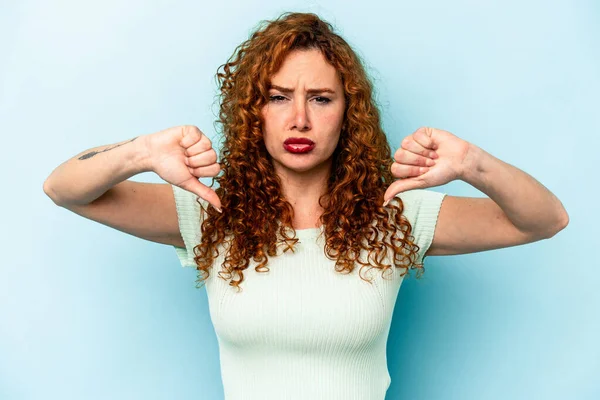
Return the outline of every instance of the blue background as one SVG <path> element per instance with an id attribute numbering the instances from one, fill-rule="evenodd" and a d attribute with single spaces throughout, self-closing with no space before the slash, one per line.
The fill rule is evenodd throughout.
<path id="1" fill-rule="evenodd" d="M 570 225 L 551 239 L 513 248 L 451 257 L 428 257 L 423 280 L 405 279 L 397 301 L 387 351 L 392 382 L 386 399 L 600 399 L 600 267 L 597 256 L 600 79 L 600 3 L 593 1 L 367 1 L 279 2 L 117 1 L 25 1 L 0 3 L 0 132 L 2 136 L 2 261 L 0 265 L 0 399 L 223 399 L 217 342 L 208 312 L 206 291 L 195 289 L 195 270 L 181 268 L 173 248 L 135 238 L 57 207 L 42 191 L 43 182 L 56 166 L 84 150 L 183 124 L 194 124 L 213 138 L 217 89 L 214 78 L 215 71 L 260 22 L 288 10 L 316 12 L 335 26 L 364 59 L 377 89 L 385 129 L 394 148 L 421 125 L 447 130 L 532 175 L 559 197 L 570 215 Z M 485 196 L 464 182 L 457 181 L 432 189 L 458 196 Z M 154 173 L 135 175 L 137 181 L 162 182 Z"/>

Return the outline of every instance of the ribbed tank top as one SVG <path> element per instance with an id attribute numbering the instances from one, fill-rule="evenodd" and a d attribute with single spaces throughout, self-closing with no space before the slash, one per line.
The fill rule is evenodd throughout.
<path id="1" fill-rule="evenodd" d="M 361 273 L 371 284 L 359 277 L 360 263 L 350 275 L 335 271 L 335 261 L 327 258 L 324 251 L 324 235 L 321 228 L 296 230 L 297 243 L 295 252 L 281 252 L 268 260 L 269 272 L 256 272 L 254 260 L 245 271 L 241 293 L 218 276 L 225 254 L 221 251 L 205 283 L 211 319 L 217 335 L 225 400 L 325 399 L 330 400 L 383 400 L 391 381 L 387 366 L 386 346 L 396 299 L 402 282 L 401 269 L 394 267 L 381 276 L 381 270 L 364 267 Z M 425 253 L 431 244 L 444 193 L 417 189 L 398 194 L 404 204 L 403 213 L 412 225 L 416 244 L 420 246 L 417 262 L 422 262 Z M 174 247 L 182 267 L 195 267 L 193 249 L 200 241 L 200 205 L 196 202 L 197 196 L 171 184 L 174 192 L 180 230 L 186 248 Z"/>

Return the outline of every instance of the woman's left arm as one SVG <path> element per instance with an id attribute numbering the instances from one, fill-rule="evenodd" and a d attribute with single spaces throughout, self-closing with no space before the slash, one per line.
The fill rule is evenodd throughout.
<path id="1" fill-rule="evenodd" d="M 559 199 L 536 179 L 523 171 L 493 156 L 477 146 L 470 144 L 469 155 L 462 173 L 460 179 L 470 184 L 491 198 L 502 210 L 515 227 L 525 232 L 545 238 L 550 237 L 566 227 L 569 221 L 568 214 Z"/>
<path id="2" fill-rule="evenodd" d="M 384 196 L 384 207 L 391 198 L 404 191 L 439 186 L 458 179 L 465 181 L 490 197 L 486 198 L 446 196 L 442 202 L 432 243 L 425 255 L 442 255 L 463 254 L 514 246 L 552 237 L 567 226 L 569 217 L 560 200 L 539 182 L 523 171 L 498 159 L 480 148 L 446 131 L 427 127 L 422 127 L 404 139 L 400 148 L 396 151 L 391 169 L 393 176 L 399 179 L 389 186 Z"/>

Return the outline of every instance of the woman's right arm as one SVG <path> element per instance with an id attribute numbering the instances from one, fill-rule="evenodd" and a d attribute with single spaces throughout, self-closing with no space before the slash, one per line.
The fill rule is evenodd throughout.
<path id="1" fill-rule="evenodd" d="M 172 184 L 193 193 L 219 207 L 220 200 L 214 191 L 201 183 L 197 178 L 215 176 L 221 171 L 211 141 L 195 126 L 184 126 L 167 129 L 150 135 L 144 135 L 116 144 L 89 149 L 77 155 L 58 166 L 44 182 L 44 192 L 58 205 L 87 218 L 144 239 L 161 243 L 184 247 L 180 232 Z M 130 176 L 149 171 L 156 172 L 167 184 L 142 183 L 127 180 Z"/>
<path id="2" fill-rule="evenodd" d="M 139 173 L 151 171 L 150 155 L 148 149 L 146 135 L 111 145 L 95 147 L 79 154 L 59 165 L 44 182 L 44 191 L 57 205 L 67 208 L 73 205 L 83 205 L 91 203 L 117 184 Z"/>

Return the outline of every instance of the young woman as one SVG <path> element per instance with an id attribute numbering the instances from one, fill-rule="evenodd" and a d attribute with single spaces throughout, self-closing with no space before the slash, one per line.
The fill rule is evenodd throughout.
<path id="1" fill-rule="evenodd" d="M 393 156 L 382 128 L 369 81 L 357 55 L 329 24 L 312 14 L 287 13 L 256 31 L 218 71 L 221 92 L 220 119 L 225 140 L 220 152 L 220 163 L 209 139 L 195 126 L 174 127 L 113 145 L 90 149 L 61 164 L 45 182 L 44 190 L 57 204 L 85 217 L 145 239 L 174 246 L 182 265 L 198 268 L 199 283 L 206 284 L 211 316 L 219 342 L 225 399 L 383 399 L 391 382 L 386 363 L 386 343 L 398 290 L 409 268 L 423 273 L 423 259 L 429 255 L 464 254 L 524 244 L 551 237 L 566 226 L 569 218 L 560 201 L 532 177 L 445 130 L 423 127 L 405 138 Z M 459 178 L 487 194 L 489 198 L 456 197 L 425 189 L 448 183 Z M 144 171 L 155 171 L 167 184 L 138 183 L 126 179 Z M 199 182 L 199 177 L 211 177 L 220 185 L 215 191 Z"/>

